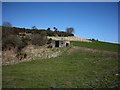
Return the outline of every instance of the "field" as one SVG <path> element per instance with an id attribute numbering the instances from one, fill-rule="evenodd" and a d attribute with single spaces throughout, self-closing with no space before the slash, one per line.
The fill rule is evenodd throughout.
<path id="1" fill-rule="evenodd" d="M 114 51 L 118 50 L 118 47 L 115 46 L 117 45 L 105 43 L 105 47 L 104 45 L 96 46 L 95 48 L 99 50 L 110 50 L 111 52 L 112 53 L 95 51 L 94 49 L 88 50 L 88 48 L 81 48 L 82 46 L 87 47 L 93 48 L 92 44 L 90 45 L 88 45 L 84 43 L 76 42 L 72 42 L 73 47 L 69 47 L 68 51 L 64 52 L 61 56 L 55 58 L 45 59 L 41 59 L 35 60 L 28 62 L 23 62 L 19 64 L 3 66 L 3 83 L 2 81 L 3 88 L 118 88 L 119 81 L 118 80 L 119 73 L 118 72 L 118 56 L 117 54 L 112 51 Z M 97 42 L 96 45 L 99 45 Z M 107 44 L 108 46 L 108 47 L 106 46 Z"/>
<path id="2" fill-rule="evenodd" d="M 105 50 L 118 52 L 118 49 L 120 52 L 119 48 L 120 49 L 119 47 L 120 45 L 120 44 L 110 43 L 98 41 L 92 41 L 92 43 L 86 42 L 79 42 L 73 41 L 71 42 L 73 46 L 78 46 L 85 47 L 92 48 L 100 50 Z"/>

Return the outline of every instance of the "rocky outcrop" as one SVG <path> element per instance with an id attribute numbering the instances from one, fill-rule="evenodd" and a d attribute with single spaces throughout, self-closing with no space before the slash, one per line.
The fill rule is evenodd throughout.
<path id="1" fill-rule="evenodd" d="M 3 51 L 2 62 L 3 65 L 14 64 L 20 63 L 21 62 L 34 60 L 39 59 L 45 59 L 59 56 L 60 55 L 65 51 L 68 49 L 64 47 L 62 48 L 47 48 L 47 46 L 39 46 L 29 45 L 23 49 L 22 50 L 20 53 L 15 53 L 15 49 L 14 51 L 13 49 L 8 51 Z"/>

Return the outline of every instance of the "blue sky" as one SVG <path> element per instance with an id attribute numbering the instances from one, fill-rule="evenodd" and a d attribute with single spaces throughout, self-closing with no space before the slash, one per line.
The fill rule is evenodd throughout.
<path id="1" fill-rule="evenodd" d="M 64 31 L 69 27 L 73 27 L 75 30 L 75 36 L 76 36 L 87 39 L 92 38 L 93 38 L 97 39 L 101 41 L 117 43 L 118 41 L 118 3 L 116 2 L 3 2 L 2 5 L 2 16 L 3 22 L 7 21 L 11 22 L 13 27 L 30 28 L 35 25 L 38 29 L 47 29 L 49 26 L 52 30 L 54 28 L 52 27 L 57 27 L 59 31 Z"/>

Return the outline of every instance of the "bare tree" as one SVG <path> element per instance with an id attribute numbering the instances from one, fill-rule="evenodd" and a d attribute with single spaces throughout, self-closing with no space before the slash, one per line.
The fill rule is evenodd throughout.
<path id="1" fill-rule="evenodd" d="M 72 28 L 67 28 L 66 31 L 67 32 L 72 34 L 74 32 L 74 28 L 70 27 Z"/>
<path id="2" fill-rule="evenodd" d="M 11 27 L 12 27 L 12 24 L 9 22 L 3 22 L 2 26 Z"/>
<path id="3" fill-rule="evenodd" d="M 32 29 L 37 29 L 37 27 L 36 26 L 32 26 Z"/>

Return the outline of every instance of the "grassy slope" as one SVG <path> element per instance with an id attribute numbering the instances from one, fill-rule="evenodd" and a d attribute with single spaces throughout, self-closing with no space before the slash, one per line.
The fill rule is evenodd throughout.
<path id="1" fill-rule="evenodd" d="M 109 43 L 105 42 L 96 41 L 92 41 L 92 43 L 85 42 L 73 41 L 70 43 L 74 46 L 78 46 L 85 47 L 98 49 L 103 50 L 116 51 L 118 51 L 118 46 L 119 48 L 120 44 Z"/>
<path id="2" fill-rule="evenodd" d="M 3 66 L 3 87 L 20 88 L 42 88 L 46 87 L 49 88 L 51 87 L 56 88 L 54 87 L 60 88 L 58 87 L 63 88 L 63 87 L 68 88 L 72 87 L 75 88 L 98 88 L 117 87 L 118 80 L 117 77 L 118 70 L 117 66 L 118 64 L 117 59 L 117 55 L 106 54 L 100 53 L 95 53 L 83 51 L 79 51 L 79 50 L 69 55 L 68 55 L 65 53 L 62 55 L 56 58 L 47 59 L 41 60 L 36 60 L 28 62 L 23 62 L 19 64 L 13 65 Z"/>

